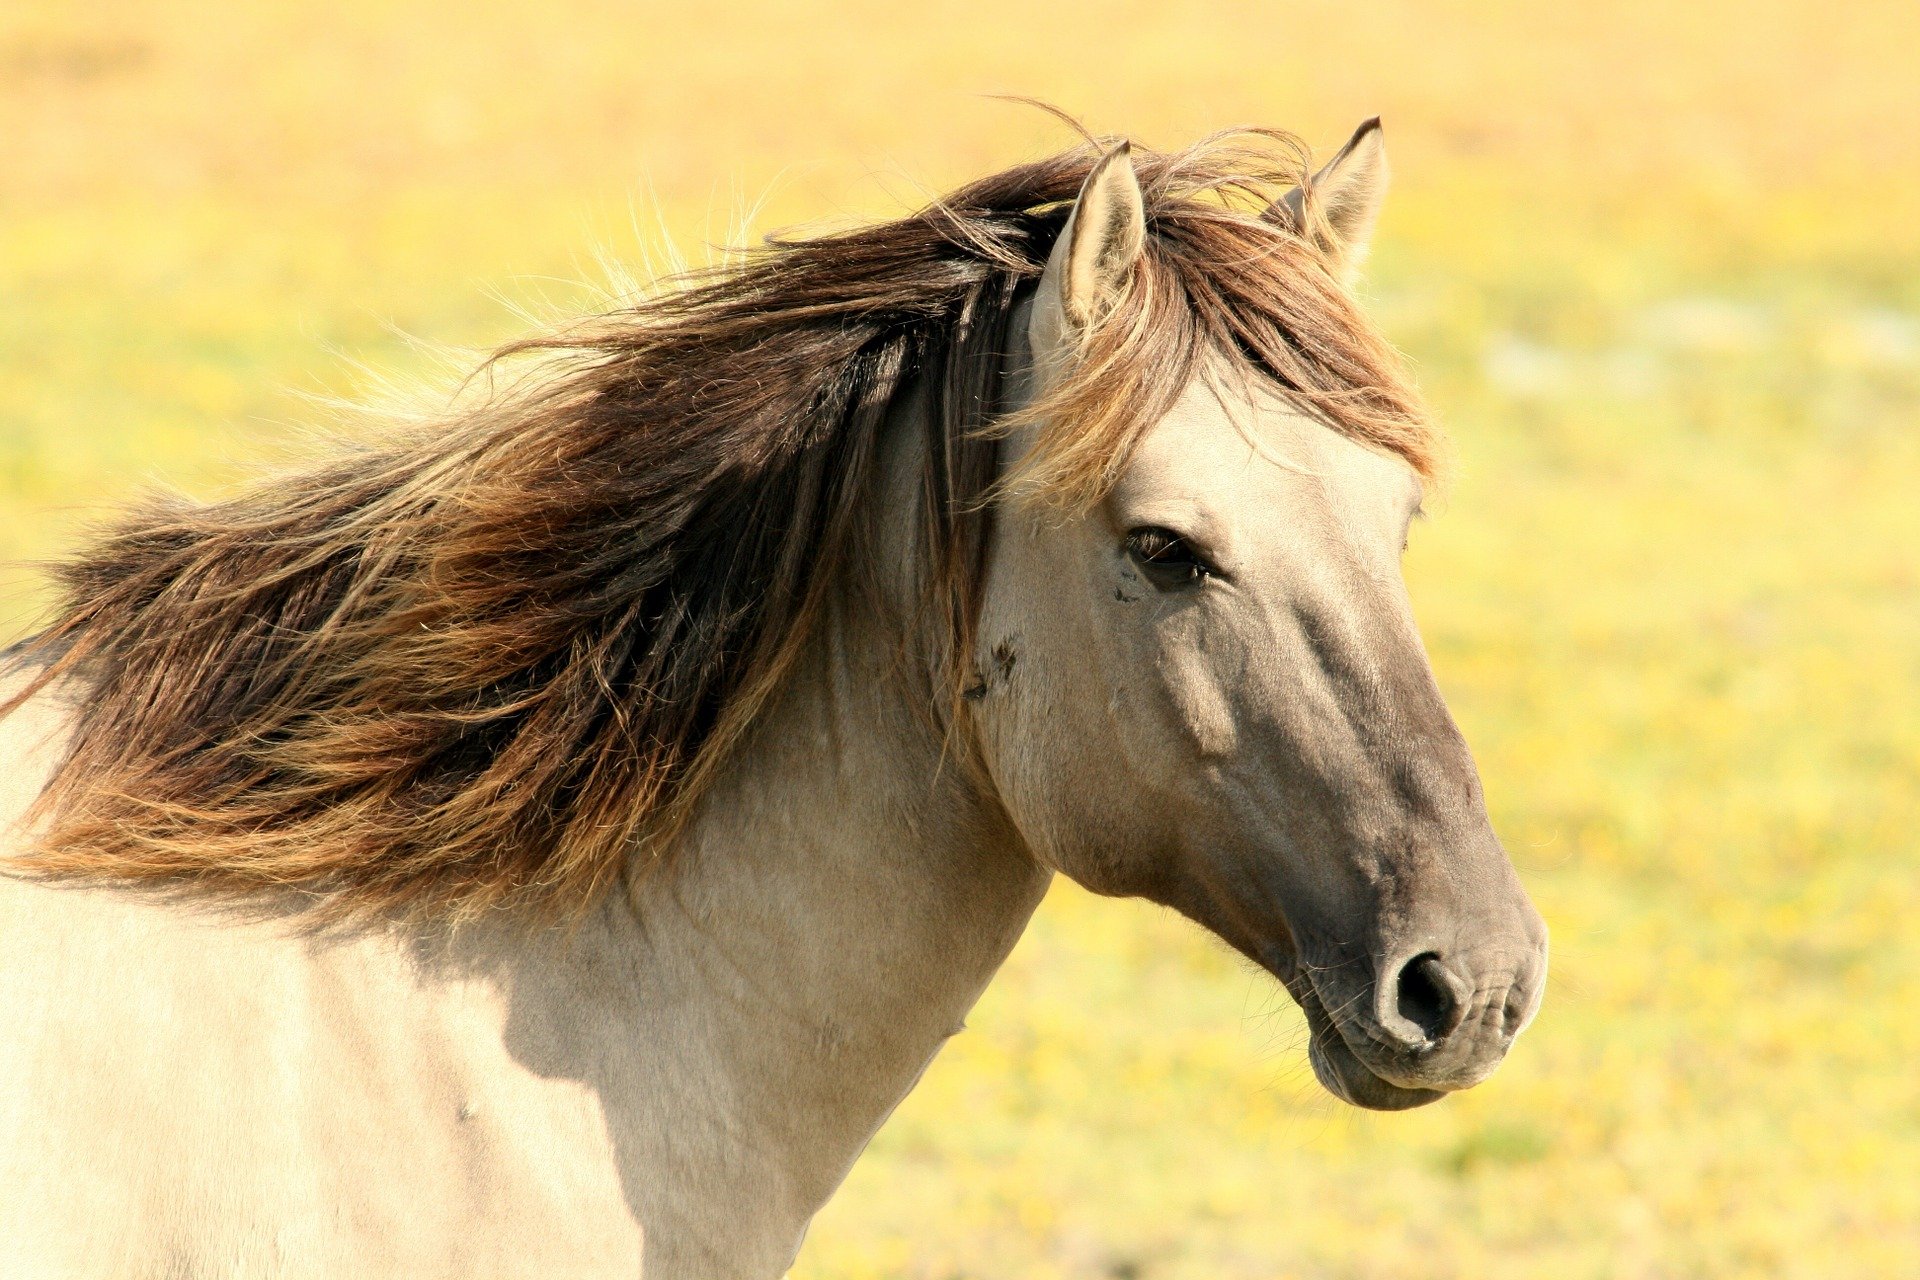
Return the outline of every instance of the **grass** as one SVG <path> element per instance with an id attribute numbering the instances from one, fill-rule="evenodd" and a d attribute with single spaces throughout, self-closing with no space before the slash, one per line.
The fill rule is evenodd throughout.
<path id="1" fill-rule="evenodd" d="M 1217 945 L 1164 913 L 1057 889 L 993 990 L 816 1223 L 797 1277 L 1875 1277 L 1920 1272 L 1920 888 L 1920 430 L 1920 96 L 1909 65 L 1920 23 L 1907 3 L 1505 4 L 1327 6 L 839 5 L 837 22 L 761 1 L 733 11 L 477 0 L 451 25 L 422 3 L 232 4 L 216 18 L 150 2 L 72 7 L 24 0 L 0 19 L 0 560 L 44 557 L 71 543 L 85 514 L 155 478 L 214 493 L 324 417 L 306 397 L 364 390 L 363 366 L 405 379 L 430 361 L 400 335 L 484 346 L 524 327 L 507 303 L 570 305 L 596 246 L 633 258 L 662 238 L 725 239 L 736 193 L 772 192 L 758 224 L 869 214 L 1061 140 L 1041 117 L 970 95 L 1033 92 L 1156 142 L 1247 119 L 1290 125 L 1328 146 L 1374 110 L 1386 114 L 1399 177 L 1366 290 L 1455 433 L 1463 471 L 1407 567 L 1440 680 L 1481 761 L 1496 821 L 1555 933 L 1548 1007 L 1494 1081 L 1433 1108 L 1389 1117 L 1342 1111 L 1312 1084 L 1292 1007 Z M 0 569 L 0 633 L 25 628 L 44 600 L 30 570 Z"/>

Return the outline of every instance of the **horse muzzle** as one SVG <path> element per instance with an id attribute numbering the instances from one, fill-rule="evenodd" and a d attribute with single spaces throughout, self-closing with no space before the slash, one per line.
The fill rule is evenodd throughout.
<path id="1" fill-rule="evenodd" d="M 1529 910 L 1525 941 L 1512 947 L 1489 943 L 1455 955 L 1432 949 L 1394 956 L 1376 965 L 1363 960 L 1329 966 L 1297 965 L 1283 979 L 1306 1015 L 1311 1037 L 1309 1055 L 1317 1077 L 1330 1092 L 1354 1105 L 1379 1110 L 1407 1109 L 1476 1085 L 1492 1074 L 1539 1008 L 1547 969 L 1546 929 Z"/>

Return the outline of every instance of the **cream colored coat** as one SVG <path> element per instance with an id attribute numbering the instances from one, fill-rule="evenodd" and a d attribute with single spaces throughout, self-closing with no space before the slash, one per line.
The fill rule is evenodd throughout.
<path id="1" fill-rule="evenodd" d="M 779 1276 L 790 1263 L 806 1224 L 972 1004 L 1015 940 L 1048 881 L 1038 865 L 930 817 L 948 799 L 923 787 L 931 763 L 865 731 L 867 707 L 794 697 L 731 775 L 672 875 L 646 879 L 632 902 L 618 893 L 571 936 L 528 937 L 508 922 L 477 926 L 450 942 L 397 931 L 306 937 L 290 917 L 261 919 L 111 890 L 0 881 L 0 1277 L 645 1277 L 650 1280 Z M 31 798 L 53 759 L 64 715 L 50 698 L 0 725 L 7 819 Z"/>

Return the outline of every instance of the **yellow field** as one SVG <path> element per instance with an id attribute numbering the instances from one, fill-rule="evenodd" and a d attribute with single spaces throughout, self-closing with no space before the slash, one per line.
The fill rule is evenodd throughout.
<path id="1" fill-rule="evenodd" d="M 870 214 L 1066 140 L 1046 118 L 977 95 L 1029 92 L 1155 144 L 1245 120 L 1286 125 L 1329 147 L 1366 114 L 1384 113 L 1398 177 L 1366 290 L 1456 435 L 1463 473 L 1434 521 L 1417 530 L 1408 568 L 1440 677 L 1481 761 L 1496 820 L 1554 931 L 1554 979 L 1541 1020 L 1486 1087 L 1411 1115 L 1342 1111 L 1311 1082 L 1298 1018 L 1273 987 L 1176 919 L 1060 887 L 974 1018 L 819 1219 L 796 1274 L 806 1278 L 1920 1276 L 1920 74 L 1920 13 L 1910 0 L 1281 3 L 666 5 L 478 0 L 464 4 L 10 0 L 0 11 L 0 559 L 43 556 L 69 543 L 83 514 L 157 476 L 210 493 L 326 416 L 306 398 L 424 372 L 433 361 L 404 338 L 485 345 L 524 327 L 511 306 L 582 306 L 596 248 L 622 258 L 730 235 L 735 207 L 763 199 L 756 227 Z M 0 570 L 0 635 L 23 629 L 43 600 L 29 571 Z"/>

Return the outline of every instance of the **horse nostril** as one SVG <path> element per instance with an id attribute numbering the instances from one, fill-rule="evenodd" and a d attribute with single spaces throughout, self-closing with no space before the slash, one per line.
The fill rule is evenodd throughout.
<path id="1" fill-rule="evenodd" d="M 1430 1041 L 1437 1041 L 1452 1031 L 1459 1023 L 1462 1013 L 1453 991 L 1453 985 L 1437 953 L 1429 952 L 1416 956 L 1403 967 L 1397 980 L 1396 1009 L 1400 1017 L 1413 1024 Z"/>

